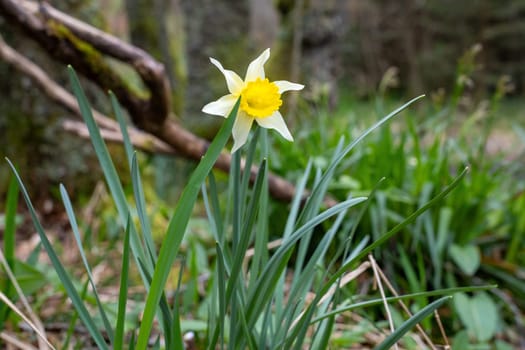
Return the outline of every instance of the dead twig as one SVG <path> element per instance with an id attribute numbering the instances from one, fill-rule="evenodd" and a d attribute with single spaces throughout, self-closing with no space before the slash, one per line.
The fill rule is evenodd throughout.
<path id="1" fill-rule="evenodd" d="M 394 333 L 395 330 L 393 320 L 388 303 L 386 299 L 386 296 L 381 281 L 381 277 L 379 276 L 377 263 L 371 254 L 369 254 L 368 257 L 372 267 L 374 274 L 375 280 L 379 289 L 381 297 L 383 301 L 384 306 L 390 328 L 391 333 Z M 399 347 L 397 341 L 394 345 L 394 350 L 399 350 Z"/>
<path id="2" fill-rule="evenodd" d="M 41 87 L 48 97 L 68 110 L 78 116 L 80 116 L 80 110 L 76 98 L 54 81 L 37 65 L 6 44 L 0 34 L 0 58 L 31 78 L 36 83 Z M 176 154 L 174 149 L 156 137 L 132 127 L 128 127 L 128 132 L 133 145 L 142 150 L 150 152 Z M 116 142 L 122 142 L 122 135 L 118 123 L 94 109 L 92 109 L 93 116 L 101 129 L 101 132 L 108 140 Z M 64 129 L 72 131 L 83 137 L 89 137 L 87 129 L 83 123 L 69 120 L 64 123 Z"/>

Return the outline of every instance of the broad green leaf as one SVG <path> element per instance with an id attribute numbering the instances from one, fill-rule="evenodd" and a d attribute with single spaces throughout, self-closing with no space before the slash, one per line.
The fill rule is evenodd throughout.
<path id="1" fill-rule="evenodd" d="M 481 342 L 486 341 L 492 338 L 496 331 L 498 323 L 498 313 L 497 308 L 494 302 L 487 293 L 480 292 L 472 297 L 470 297 L 463 293 L 459 293 L 454 300 L 454 305 L 457 312 L 464 325 L 467 329 L 470 335 Z"/>
<path id="2" fill-rule="evenodd" d="M 471 276 L 477 271 L 480 265 L 480 252 L 478 247 L 474 245 L 468 245 L 462 246 L 454 244 L 450 247 L 449 253 L 452 259 L 465 274 Z"/>
<path id="3" fill-rule="evenodd" d="M 44 273 L 35 267 L 22 261 L 14 260 L 12 270 L 17 281 L 25 295 L 29 295 L 37 291 L 41 288 L 48 284 Z M 6 289 L 6 286 L 10 284 L 9 280 L 6 275 L 2 275 L 0 281 L 2 289 Z M 14 288 L 12 290 L 14 293 Z"/>
<path id="4" fill-rule="evenodd" d="M 495 345 L 495 350 L 514 350 L 515 348 L 514 346 L 502 340 L 496 340 Z"/>
<path id="5" fill-rule="evenodd" d="M 452 343 L 452 350 L 467 350 L 471 349 L 471 345 L 470 347 L 468 332 L 466 331 L 459 331 L 454 337 Z"/>

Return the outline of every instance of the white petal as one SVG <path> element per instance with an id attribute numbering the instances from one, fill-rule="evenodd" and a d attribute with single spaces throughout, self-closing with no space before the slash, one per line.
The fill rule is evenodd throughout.
<path id="1" fill-rule="evenodd" d="M 279 93 L 281 94 L 284 92 L 292 90 L 302 90 L 304 87 L 304 85 L 290 82 L 285 80 L 281 80 L 279 81 L 275 81 L 272 83 L 276 84 L 279 90 Z"/>
<path id="2" fill-rule="evenodd" d="M 220 62 L 213 58 L 210 58 L 211 63 L 215 65 L 222 73 L 225 77 L 229 92 L 233 94 L 239 94 L 242 90 L 244 86 L 244 83 L 240 77 L 234 72 L 230 70 L 224 69 Z"/>
<path id="3" fill-rule="evenodd" d="M 208 114 L 221 116 L 226 117 L 231 111 L 237 100 L 235 96 L 231 94 L 223 96 L 214 102 L 209 103 L 202 108 L 203 112 Z"/>
<path id="4" fill-rule="evenodd" d="M 234 144 L 231 152 L 233 153 L 239 149 L 243 145 L 244 145 L 247 139 L 253 122 L 253 118 L 248 116 L 245 112 L 240 112 L 237 116 L 233 126 L 232 133 L 234 141 Z"/>
<path id="5" fill-rule="evenodd" d="M 244 82 L 248 82 L 256 80 L 258 78 L 265 79 L 264 65 L 268 59 L 270 55 L 270 49 L 268 48 L 258 57 L 249 64 Z"/>
<path id="6" fill-rule="evenodd" d="M 293 138 L 288 129 L 281 114 L 277 111 L 268 117 L 262 118 L 256 118 L 256 122 L 262 127 L 275 130 L 281 134 L 285 139 L 289 141 L 293 141 Z"/>

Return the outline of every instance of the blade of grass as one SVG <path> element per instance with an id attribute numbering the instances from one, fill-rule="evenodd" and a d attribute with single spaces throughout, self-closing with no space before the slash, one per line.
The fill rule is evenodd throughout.
<path id="1" fill-rule="evenodd" d="M 260 171 L 257 176 L 254 186 L 252 197 L 247 211 L 248 216 L 244 221 L 244 226 L 241 232 L 241 238 L 238 245 L 237 250 L 235 253 L 227 289 L 226 294 L 226 301 L 230 299 L 235 288 L 240 274 L 244 257 L 250 241 L 251 232 L 250 232 L 256 217 L 257 207 L 261 193 L 263 183 L 267 180 L 264 178 L 267 161 L 265 159 L 260 166 Z"/>
<path id="2" fill-rule="evenodd" d="M 30 198 L 17 171 L 8 158 L 7 161 L 16 177 L 36 229 L 40 237 L 40 239 L 64 287 L 78 312 L 80 317 L 99 349 L 109 349 L 102 335 L 98 329 L 94 321 L 90 315 L 77 291 L 59 259 L 55 251 L 46 235 L 44 230 L 39 220 Z"/>
<path id="3" fill-rule="evenodd" d="M 162 291 L 159 303 L 159 307 L 157 310 L 157 315 L 161 318 L 162 328 L 168 330 L 172 329 L 172 318 L 171 311 L 169 307 L 165 293 Z M 171 341 L 172 333 L 165 333 L 165 341 L 168 345 Z M 151 284 L 152 278 L 148 273 L 146 277 L 149 284 Z"/>
<path id="4" fill-rule="evenodd" d="M 295 226 L 298 221 L 297 218 L 299 214 L 301 207 L 303 196 L 313 163 L 311 158 L 308 162 L 303 174 L 296 186 L 296 193 L 293 199 L 290 210 L 288 216 L 283 236 L 284 238 L 288 236 L 292 233 Z"/>
<path id="5" fill-rule="evenodd" d="M 354 303 L 328 312 L 313 319 L 311 323 L 319 322 L 325 318 L 329 317 L 348 311 L 379 305 L 385 301 L 390 302 L 388 303 L 402 300 L 422 298 L 426 298 L 434 296 L 451 295 L 456 293 L 467 292 L 465 293 L 486 290 L 497 288 L 497 285 L 487 285 L 485 286 L 461 287 L 449 288 L 445 289 L 401 295 L 396 297 L 388 297 L 384 299 L 380 298 L 359 302 Z"/>
<path id="6" fill-rule="evenodd" d="M 126 122 L 124 117 L 119 103 L 116 97 L 112 91 L 109 91 L 109 95 L 112 107 L 120 127 L 121 132 L 123 137 L 123 142 L 129 166 L 131 169 L 132 159 L 134 152 L 127 128 Z"/>
<path id="7" fill-rule="evenodd" d="M 232 246 L 231 250 L 235 252 L 237 248 L 241 234 L 241 219 L 243 215 L 244 211 L 244 203 L 241 203 L 241 194 L 241 189 L 239 185 L 237 185 L 241 183 L 241 152 L 235 152 L 232 156 L 232 163 L 230 173 L 230 177 L 235 185 L 233 186 L 232 195 L 233 204 L 232 219 L 232 240 L 231 244 Z"/>
<path id="8" fill-rule="evenodd" d="M 12 176 L 9 182 L 5 208 L 5 217 L 4 236 L 3 234 L 4 242 L 3 246 L 6 262 L 9 268 L 13 269 L 15 258 L 15 244 L 16 220 L 18 201 L 18 195 L 19 191 L 17 182 L 14 176 Z M 4 324 L 9 314 L 9 308 L 4 304 L 0 304 L 0 330 L 4 328 Z M 4 294 L 10 298 L 12 287 L 10 279 L 7 279 L 4 289 Z"/>
<path id="9" fill-rule="evenodd" d="M 133 190 L 137 211 L 137 212 L 144 241 L 150 257 L 152 265 L 154 265 L 157 258 L 155 244 L 152 235 L 150 222 L 146 210 L 146 204 L 138 163 L 136 154 L 133 154 L 131 165 L 131 173 Z"/>
<path id="10" fill-rule="evenodd" d="M 467 166 L 445 189 L 420 208 L 410 215 L 402 222 L 397 225 L 378 239 L 373 242 L 365 248 L 358 254 L 343 264 L 325 284 L 321 294 L 324 294 L 340 277 L 348 269 L 356 262 L 360 260 L 377 247 L 381 245 L 398 232 L 416 219 L 420 215 L 440 201 L 457 186 L 459 185 L 461 181 L 468 172 L 469 168 Z"/>
<path id="11" fill-rule="evenodd" d="M 373 350 L 388 350 L 411 329 L 443 304 L 453 298 L 450 296 L 445 296 L 431 303 L 415 314 L 401 325 L 397 330 L 392 333 L 378 346 Z"/>
<path id="12" fill-rule="evenodd" d="M 327 191 L 329 183 L 335 172 L 335 163 L 342 153 L 345 139 L 341 137 L 333 154 L 327 169 L 323 174 L 320 168 L 317 168 L 316 171 L 313 189 L 301 211 L 299 218 L 294 223 L 294 225 L 300 225 L 307 221 L 317 214 L 318 214 Z M 304 261 L 309 238 L 302 240 L 300 245 L 295 266 L 296 269 L 300 269 Z M 285 231 L 282 237 L 286 237 L 291 232 Z"/>
<path id="13" fill-rule="evenodd" d="M 239 316 L 241 321 L 245 322 L 244 315 L 244 297 L 246 293 L 244 278 L 242 271 L 243 261 L 253 234 L 253 227 L 256 217 L 263 185 L 268 180 L 264 177 L 267 176 L 266 168 L 267 160 L 263 159 L 258 172 L 249 204 L 245 212 L 246 214 L 243 221 L 238 243 L 234 252 L 230 275 L 226 292 L 226 302 L 237 303 L 239 308 Z M 246 336 L 248 333 L 248 327 L 245 328 L 233 327 L 231 329 L 239 335 L 244 330 Z M 250 338 L 251 337 L 236 336 L 233 333 L 230 339 Z M 255 346 L 250 340 L 249 347 Z"/>
<path id="14" fill-rule="evenodd" d="M 124 342 L 124 330 L 126 315 L 126 309 L 128 286 L 129 257 L 130 226 L 129 222 L 132 218 L 129 218 L 127 223 L 126 228 L 123 244 L 122 267 L 118 303 L 117 320 L 115 330 L 114 350 L 122 350 Z"/>
<path id="15" fill-rule="evenodd" d="M 257 346 L 257 349 L 264 349 L 271 348 L 267 345 L 270 337 L 269 336 L 270 332 L 272 332 L 271 326 L 272 316 L 272 305 L 268 304 L 267 308 L 263 314 L 263 320 L 261 325 L 261 329 L 259 337 L 259 342 Z"/>
<path id="16" fill-rule="evenodd" d="M 184 339 L 182 334 L 178 302 L 180 294 L 184 270 L 182 267 L 179 271 L 178 281 L 177 284 L 177 288 L 174 294 L 173 299 L 174 299 L 172 311 L 172 323 L 170 332 L 173 336 L 171 345 L 174 350 L 184 350 L 185 348 Z M 185 266 L 185 262 L 181 262 L 181 266 Z"/>
<path id="17" fill-rule="evenodd" d="M 218 290 L 219 312 L 219 333 L 221 345 L 221 349 L 224 349 L 224 345 L 225 341 L 224 336 L 224 326 L 226 315 L 226 296 L 225 289 L 227 283 L 226 276 L 224 257 L 220 244 L 217 241 L 216 245 L 217 255 L 217 267 L 218 275 L 217 273 L 218 282 L 217 280 Z"/>
<path id="18" fill-rule="evenodd" d="M 151 233 L 149 221 L 145 209 L 146 208 L 143 189 L 135 153 L 129 135 L 125 119 L 122 113 L 122 110 L 115 95 L 110 90 L 109 92 L 110 100 L 121 130 L 123 137 L 124 145 L 132 177 L 133 191 L 137 208 L 137 212 L 139 219 L 145 244 L 151 258 L 151 264 L 154 265 L 156 257 L 155 247 Z"/>
<path id="19" fill-rule="evenodd" d="M 367 136 L 382 125 L 407 108 L 412 104 L 424 97 L 426 95 L 421 95 L 411 100 L 384 117 L 362 133 L 360 136 L 353 140 L 353 141 L 334 157 L 319 183 L 312 191 L 311 197 L 315 197 L 318 193 L 326 187 L 326 184 L 330 179 L 334 171 L 337 166 L 356 145 Z"/>
<path id="20" fill-rule="evenodd" d="M 257 142 L 261 133 L 261 127 L 256 127 L 249 145 L 244 162 L 244 167 L 245 171 L 243 172 L 242 177 L 241 191 L 245 191 L 248 189 L 249 181 L 251 174 L 251 168 L 253 163 Z M 241 197 L 245 199 L 245 193 L 241 193 Z"/>
<path id="21" fill-rule="evenodd" d="M 291 205 L 283 235 L 283 238 L 289 237 L 295 227 L 302 202 L 303 196 L 312 167 L 312 160 L 310 159 L 302 176 L 296 184 L 296 192 Z M 274 296 L 274 301 L 277 310 L 283 310 L 285 303 L 285 277 L 284 274 L 279 282 L 278 280 Z M 258 287 L 257 280 L 260 274 L 258 272 L 257 276 L 251 276 L 252 280 L 250 282 L 249 295 L 253 294 Z M 266 245 L 257 245 L 258 242 L 256 237 L 256 246 L 257 250 L 261 250 L 257 255 L 261 255 L 265 254 L 262 250 L 266 250 Z M 260 267 L 263 268 L 267 265 L 267 260 L 265 265 Z"/>
<path id="22" fill-rule="evenodd" d="M 115 167 L 112 161 L 106 146 L 94 119 L 89 104 L 74 70 L 71 66 L 68 66 L 68 71 L 73 91 L 78 101 L 82 116 L 88 128 L 91 140 L 111 194 L 117 208 L 122 226 L 124 227 L 130 211 L 126 198 Z M 147 289 L 148 285 L 144 272 L 141 268 L 145 267 L 147 272 L 151 275 L 153 268 L 150 259 L 146 259 L 145 253 L 142 247 L 134 224 L 131 225 L 131 236 L 130 240 L 132 251 Z M 139 259 L 143 262 L 141 265 Z"/>
<path id="23" fill-rule="evenodd" d="M 6 201 L 5 210 L 5 222 L 3 240 L 4 238 L 4 255 L 7 262 L 12 269 L 15 257 L 15 242 L 16 222 L 16 218 L 18 202 L 18 198 L 19 190 L 18 185 L 16 180 L 13 176 L 10 178 Z"/>
<path id="24" fill-rule="evenodd" d="M 250 281 L 248 285 L 250 287 L 255 279 L 259 274 L 262 268 L 267 262 L 269 258 L 268 249 L 266 248 L 268 245 L 268 240 L 270 236 L 269 229 L 269 198 L 268 181 L 263 181 L 260 197 L 258 201 L 259 205 L 257 222 L 255 230 L 254 247 L 254 255 L 252 259 L 252 263 L 250 269 Z M 267 168 L 266 166 L 262 178 L 267 179 L 268 166 Z"/>
<path id="25" fill-rule="evenodd" d="M 498 267 L 487 264 L 481 265 L 481 269 L 485 272 L 505 283 L 509 289 L 513 289 L 515 292 L 525 296 L 525 282 L 521 277 L 516 276 L 515 272 L 511 272 L 512 270 L 507 271 Z"/>
<path id="26" fill-rule="evenodd" d="M 344 210 L 339 213 L 330 229 L 326 232 L 314 251 L 310 256 L 309 261 L 301 272 L 299 277 L 291 285 L 288 298 L 291 300 L 306 300 L 306 296 L 309 291 L 311 291 L 311 287 L 315 277 L 315 271 L 324 257 L 343 220 L 346 216 L 347 210 Z M 284 309 L 280 316 L 281 320 L 286 317 L 286 313 L 290 311 L 291 304 L 288 304 Z"/>
<path id="27" fill-rule="evenodd" d="M 330 349 L 329 342 L 333 335 L 333 327 L 335 323 L 335 316 L 329 318 L 320 324 L 312 338 L 316 341 L 312 344 L 312 348 L 317 349 Z"/>
<path id="28" fill-rule="evenodd" d="M 223 226 L 222 217 L 218 196 L 215 177 L 212 170 L 208 176 L 209 192 L 207 189 L 206 183 L 202 183 L 201 189 L 203 200 L 210 225 L 211 232 L 216 242 L 222 243 L 222 230 Z"/>
<path id="29" fill-rule="evenodd" d="M 69 321 L 65 339 L 61 345 L 62 345 L 62 349 L 69 349 L 71 340 L 75 331 L 78 319 L 78 312 L 74 309 Z M 84 283 L 80 294 L 82 299 L 85 299 L 86 297 L 87 290 L 89 285 L 89 280 L 86 280 Z"/>
<path id="30" fill-rule="evenodd" d="M 137 340 L 137 350 L 146 350 L 148 340 L 157 306 L 161 297 L 163 289 L 173 262 L 176 256 L 184 235 L 195 202 L 199 193 L 201 185 L 207 176 L 230 136 L 233 125 L 239 106 L 240 101 L 239 99 L 213 141 L 210 145 L 206 153 L 190 178 L 188 183 L 183 192 L 170 222 L 160 251 L 159 256 L 147 298 L 143 317 Z"/>
<path id="31" fill-rule="evenodd" d="M 60 183 L 60 192 L 62 199 L 74 236 L 84 267 L 87 273 L 88 279 L 93 291 L 97 306 L 105 328 L 111 343 L 114 341 L 113 329 L 108 319 L 102 303 L 100 300 L 97 290 L 96 284 L 94 282 L 91 270 L 84 251 L 81 238 L 80 233 L 76 219 L 69 196 L 64 186 Z"/>
<path id="32" fill-rule="evenodd" d="M 253 325 L 259 313 L 264 307 L 265 303 L 271 298 L 275 286 L 283 270 L 286 266 L 288 252 L 298 240 L 315 226 L 320 223 L 344 210 L 363 202 L 367 198 L 353 198 L 340 203 L 332 207 L 321 213 L 306 223 L 288 238 L 281 245 L 269 261 L 257 282 L 258 288 L 255 288 L 253 293 L 249 295 L 246 309 L 248 322 Z"/>

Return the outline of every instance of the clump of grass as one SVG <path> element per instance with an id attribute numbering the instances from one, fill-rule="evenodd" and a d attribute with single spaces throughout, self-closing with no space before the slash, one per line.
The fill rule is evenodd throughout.
<path id="1" fill-rule="evenodd" d="M 466 106 L 464 78 L 470 70 L 463 66 L 457 72 L 464 77 L 458 80 L 459 85 L 447 100 L 444 95 L 414 109 L 408 109 L 396 123 L 386 125 L 362 142 L 340 163 L 329 188 L 331 194 L 342 201 L 346 196 L 370 193 L 376 188 L 369 200 L 370 204 L 358 226 L 355 237 L 360 238 L 369 234 L 376 239 L 401 222 L 411 213 L 438 193 L 443 186 L 453 180 L 454 173 L 468 164 L 470 171 L 452 193 L 399 232 L 393 240 L 375 250 L 374 255 L 379 261 L 388 262 L 387 272 L 400 290 L 411 292 L 478 284 L 495 283 L 512 292 L 512 296 L 502 300 L 502 294 L 495 290 L 488 294 L 482 293 L 457 298 L 467 301 L 472 308 L 461 307 L 459 302 L 454 303 L 454 317 L 446 321 L 447 327 L 458 332 L 466 328 L 473 343 L 486 344 L 508 323 L 513 324 L 524 316 L 514 311 L 524 307 L 525 286 L 519 276 L 523 274 L 523 240 L 523 190 L 525 186 L 517 161 L 510 160 L 518 154 L 488 153 L 487 143 L 500 114 L 499 107 L 507 89 L 504 78 L 494 95 L 485 101 Z M 305 153 L 313 155 L 317 165 L 324 169 L 341 133 L 350 138 L 370 119 L 354 112 L 363 109 L 365 103 L 371 115 L 382 115 L 386 106 L 392 103 L 381 90 L 375 102 L 353 100 L 358 106 L 348 105 L 346 109 L 333 114 L 327 123 L 328 112 L 320 106 L 314 114 L 311 108 L 305 108 L 301 125 L 313 125 L 300 135 L 297 148 L 278 143 L 278 171 L 285 176 L 296 176 L 295 169 L 307 163 Z M 425 297 L 416 299 L 414 308 L 420 309 L 429 303 Z M 484 324 L 480 318 L 490 320 L 485 327 L 474 329 L 473 324 Z M 523 128 L 515 126 L 517 137 Z M 315 123 L 324 123 L 325 127 L 316 127 Z M 378 180 L 386 179 L 377 187 Z M 500 313 L 498 307 L 506 312 Z"/>
<path id="2" fill-rule="evenodd" d="M 92 116 L 90 108 L 74 72 L 70 69 L 71 82 L 118 214 L 123 246 L 119 291 L 116 308 L 112 309 L 101 300 L 83 245 L 82 235 L 66 189 L 61 185 L 60 192 L 86 273 L 86 280 L 79 282 L 68 273 L 41 225 L 27 192 L 13 165 L 9 162 L 30 212 L 45 251 L 75 309 L 70 316 L 72 326 L 78 317 L 88 331 L 92 342 L 100 349 L 144 349 L 149 348 L 184 349 L 184 332 L 191 330 L 197 332 L 202 348 L 299 349 L 323 349 L 331 346 L 337 317 L 345 311 L 390 301 L 385 297 L 357 302 L 354 295 L 348 293 L 346 285 L 370 266 L 365 260 L 368 255 L 383 246 L 391 238 L 417 224 L 418 217 L 443 201 L 450 192 L 461 184 L 466 174 L 466 169 L 444 186 L 440 184 L 420 200 L 413 212 L 403 218 L 398 217 L 394 227 L 365 236 L 355 235 L 365 208 L 376 205 L 370 198 L 380 198 L 381 185 L 376 185 L 364 196 L 349 195 L 333 207 L 323 209 L 323 201 L 338 169 L 363 139 L 413 103 L 416 98 L 392 112 L 347 144 L 340 139 L 323 169 L 309 161 L 298 181 L 296 197 L 287 211 L 285 227 L 281 232 L 275 232 L 269 216 L 268 165 L 276 155 L 269 151 L 266 130 L 257 129 L 245 151 L 245 166 L 260 165 L 254 187 L 249 187 L 248 173 L 242 173 L 240 152 L 234 153 L 228 186 L 226 203 L 221 203 L 217 183 L 211 169 L 229 137 L 238 107 L 237 103 L 190 178 L 172 215 L 159 250 L 154 242 L 137 160 L 128 137 L 119 106 L 114 96 L 110 96 L 115 113 L 121 124 L 133 187 L 134 203 L 128 202 L 112 161 Z M 165 289 L 173 264 L 176 260 L 198 197 L 201 192 L 215 244 L 213 266 L 204 297 L 198 306 L 204 323 L 190 325 L 181 311 L 186 308 L 179 288 L 174 291 Z M 473 291 L 480 288 L 463 288 L 432 291 L 389 299 L 416 298 L 429 300 L 428 304 L 399 324 L 386 338 L 382 337 L 375 349 L 387 349 L 396 343 L 416 325 L 450 299 L 449 295 L 459 291 Z M 130 280 L 129 271 L 133 264 L 138 271 L 145 296 L 141 320 L 128 313 Z M 311 244 L 316 227 L 325 227 L 325 234 L 311 251 Z M 281 241 L 269 251 L 269 237 L 278 235 Z M 311 191 L 306 202 L 302 200 L 309 182 Z M 335 253 L 329 249 L 340 238 Z M 198 277 L 198 269 L 191 269 L 193 279 Z M 180 287 L 181 272 L 177 278 Z M 435 295 L 441 297 L 430 302 Z"/>

